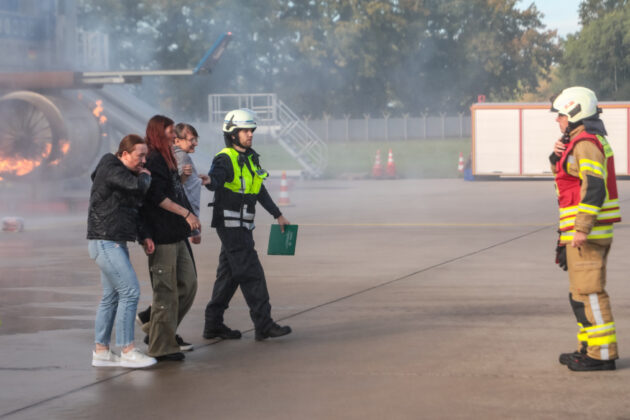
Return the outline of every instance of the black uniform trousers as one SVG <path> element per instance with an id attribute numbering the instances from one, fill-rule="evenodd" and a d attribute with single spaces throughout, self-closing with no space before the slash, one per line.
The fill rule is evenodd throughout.
<path id="1" fill-rule="evenodd" d="M 263 269 L 254 246 L 252 231 L 241 227 L 235 227 L 229 228 L 217 227 L 217 233 L 222 243 L 216 280 L 213 289 L 212 297 L 205 310 L 205 320 L 207 326 L 217 327 L 223 324 L 223 316 L 236 290 L 239 286 L 249 308 L 251 318 L 257 331 L 266 332 L 273 323 L 266 281 Z"/>

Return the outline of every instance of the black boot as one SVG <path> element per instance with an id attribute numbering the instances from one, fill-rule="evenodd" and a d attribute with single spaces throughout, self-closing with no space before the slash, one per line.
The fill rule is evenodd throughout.
<path id="1" fill-rule="evenodd" d="M 166 361 L 181 361 L 185 359 L 185 357 L 184 353 L 180 352 L 175 352 L 177 353 L 173 353 L 155 357 L 159 362 Z"/>
<path id="2" fill-rule="evenodd" d="M 568 363 L 568 368 L 573 371 L 593 371 L 612 370 L 616 370 L 615 360 L 600 360 L 591 358 L 586 355 L 584 355 L 578 358 L 571 358 Z"/>
<path id="3" fill-rule="evenodd" d="M 570 361 L 571 360 L 575 358 L 579 358 L 584 356 L 585 354 L 586 353 L 575 351 L 572 353 L 564 353 L 560 354 L 559 358 L 559 362 L 563 365 L 568 365 Z"/>
<path id="4" fill-rule="evenodd" d="M 211 326 L 206 323 L 203 333 L 203 337 L 206 339 L 220 338 L 225 339 L 241 339 L 241 332 L 238 330 L 233 330 L 228 327 L 224 324 L 220 324 L 219 326 Z"/>
<path id="5" fill-rule="evenodd" d="M 275 323 L 273 323 L 270 328 L 265 331 L 256 331 L 255 336 L 255 341 L 261 341 L 267 338 L 273 338 L 283 336 L 291 333 L 292 331 L 289 326 L 281 326 Z"/>

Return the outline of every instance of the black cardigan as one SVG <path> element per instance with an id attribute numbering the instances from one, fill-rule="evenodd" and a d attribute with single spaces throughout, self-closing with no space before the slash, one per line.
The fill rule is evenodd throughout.
<path id="1" fill-rule="evenodd" d="M 170 170 L 161 154 L 155 150 L 150 150 L 145 167 L 151 172 L 152 178 L 151 185 L 146 195 L 141 214 L 143 222 L 140 233 L 141 239 L 150 238 L 157 244 L 166 244 L 178 242 L 187 238 L 191 232 L 190 227 L 184 217 L 163 209 L 158 205 L 167 198 L 191 211 L 191 207 L 185 195 L 177 170 Z"/>

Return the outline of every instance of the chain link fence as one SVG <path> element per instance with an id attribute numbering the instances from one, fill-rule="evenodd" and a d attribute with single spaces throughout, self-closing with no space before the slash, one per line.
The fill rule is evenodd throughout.
<path id="1" fill-rule="evenodd" d="M 363 118 L 352 118 L 348 117 L 342 119 L 326 117 L 319 119 L 312 119 L 307 116 L 301 116 L 302 120 L 326 143 L 345 142 L 417 140 L 422 139 L 472 138 L 471 116 L 466 114 L 450 115 L 423 115 L 419 117 L 386 117 L 374 118 L 368 115 Z M 195 122 L 194 125 L 200 133 L 204 141 L 212 143 L 215 149 L 220 150 L 223 146 L 222 127 L 221 123 L 205 122 Z M 270 131 L 264 127 L 259 127 L 256 133 L 256 143 L 272 143 L 276 141 Z"/>
<path id="2" fill-rule="evenodd" d="M 375 119 L 368 114 L 359 119 L 348 116 L 341 119 L 326 115 L 321 119 L 313 119 L 303 116 L 303 121 L 322 139 L 326 142 L 392 141 L 414 139 L 465 138 L 471 137 L 471 117 L 462 113 L 457 115 L 450 115 L 442 114 L 437 116 L 425 115 L 418 117 L 412 117 L 408 115 L 401 117 L 390 117 L 386 115 Z"/>

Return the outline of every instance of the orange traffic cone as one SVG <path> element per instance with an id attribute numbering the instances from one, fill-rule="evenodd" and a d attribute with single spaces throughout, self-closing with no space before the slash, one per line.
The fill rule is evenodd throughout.
<path id="1" fill-rule="evenodd" d="M 462 152 L 461 151 L 459 155 L 458 170 L 459 172 L 463 172 L 464 170 L 464 161 Z"/>
<path id="2" fill-rule="evenodd" d="M 291 204 L 289 199 L 288 190 L 288 185 L 287 181 L 286 172 L 284 171 L 283 170 L 282 175 L 280 187 L 280 192 L 278 202 L 278 206 L 290 206 Z"/>
<path id="3" fill-rule="evenodd" d="M 383 168 L 381 163 L 380 154 L 380 150 L 377 150 L 373 167 L 372 172 L 372 177 L 375 178 L 381 178 L 383 175 Z"/>
<path id="4" fill-rule="evenodd" d="M 15 232 L 22 232 L 24 229 L 24 220 L 20 217 L 4 217 L 2 220 L 2 231 Z"/>
<path id="5" fill-rule="evenodd" d="M 386 175 L 391 178 L 395 178 L 396 176 L 396 169 L 393 157 L 392 149 L 389 149 L 388 160 L 386 170 Z"/>

